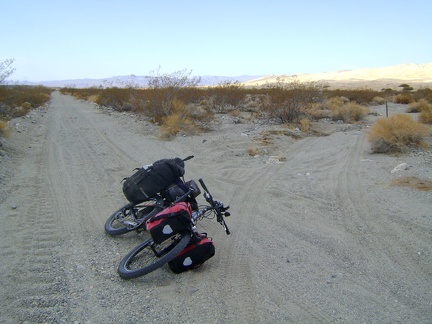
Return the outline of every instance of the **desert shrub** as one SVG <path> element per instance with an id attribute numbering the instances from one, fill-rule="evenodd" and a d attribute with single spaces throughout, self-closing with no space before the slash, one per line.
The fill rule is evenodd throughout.
<path id="1" fill-rule="evenodd" d="M 21 106 L 17 107 L 11 111 L 11 116 L 14 117 L 19 117 L 27 115 L 30 111 L 32 107 L 32 105 L 28 102 L 24 102 Z"/>
<path id="2" fill-rule="evenodd" d="M 407 92 L 405 93 L 403 93 L 396 95 L 395 100 L 396 103 L 404 104 L 408 104 L 414 101 L 414 100 L 411 94 Z"/>
<path id="3" fill-rule="evenodd" d="M 380 118 L 373 124 L 368 133 L 368 139 L 372 145 L 372 151 L 378 153 L 396 153 L 405 152 L 409 146 L 414 146 L 423 147 L 424 145 L 423 138 L 430 134 L 430 129 L 414 120 L 408 115 L 399 114 L 386 118 Z"/>
<path id="4" fill-rule="evenodd" d="M 96 101 L 97 104 L 103 106 L 111 107 L 116 110 L 120 111 L 124 109 L 129 100 L 130 96 L 128 89 L 115 87 L 110 88 L 106 88 L 101 91 Z"/>
<path id="5" fill-rule="evenodd" d="M 381 105 L 385 103 L 386 101 L 386 99 L 380 96 L 377 96 L 373 98 L 371 104 L 374 105 Z"/>
<path id="6" fill-rule="evenodd" d="M 382 92 L 377 91 L 369 89 L 347 89 L 345 90 L 338 89 L 334 90 L 328 90 L 324 91 L 324 95 L 329 99 L 333 97 L 344 97 L 348 99 L 348 101 L 353 101 L 359 104 L 367 104 L 372 103 L 375 97 L 382 96 Z"/>
<path id="7" fill-rule="evenodd" d="M 358 104 L 354 102 L 349 102 L 339 106 L 335 105 L 331 107 L 331 118 L 336 121 L 339 120 L 346 122 L 360 121 L 362 119 L 368 114 L 369 110 L 364 106 Z"/>
<path id="8" fill-rule="evenodd" d="M 96 96 L 103 90 L 102 86 L 98 87 L 84 88 L 76 88 L 73 86 L 66 86 L 60 89 L 60 93 L 66 95 L 71 95 L 78 99 L 84 99 L 84 100 L 88 97 L 92 96 Z"/>
<path id="9" fill-rule="evenodd" d="M 22 86 L 19 85 L 15 86 L 0 86 L 0 102 L 8 105 L 12 107 L 20 107 L 26 102 L 30 104 L 32 108 L 38 107 L 44 104 L 49 100 L 52 89 L 46 87 L 40 86 Z"/>
<path id="10" fill-rule="evenodd" d="M 424 110 L 429 108 L 432 105 L 425 99 L 420 99 L 419 101 L 411 102 L 406 110 L 407 113 L 418 113 Z"/>
<path id="11" fill-rule="evenodd" d="M 278 120 L 283 123 L 299 122 L 300 119 L 305 116 L 305 112 L 315 103 L 321 100 L 321 85 L 313 82 L 309 83 L 294 82 L 288 84 L 278 83 L 276 85 L 272 85 L 267 88 L 265 92 L 267 98 L 263 99 L 262 103 L 264 110 L 268 113 L 270 117 Z"/>
<path id="12" fill-rule="evenodd" d="M 102 88 L 90 87 L 92 88 L 81 88 L 77 89 L 71 88 L 66 88 L 59 90 L 64 94 L 70 94 L 74 96 L 74 97 L 78 99 L 91 101 L 96 102 L 102 90 Z"/>
<path id="13" fill-rule="evenodd" d="M 345 97 L 332 97 L 328 99 L 323 104 L 325 108 L 330 110 L 332 111 L 338 109 L 346 103 L 350 102 L 349 101 L 349 99 Z"/>
<path id="14" fill-rule="evenodd" d="M 15 86 L 0 86 L 0 118 L 7 120 L 11 118 L 24 115 L 28 113 L 30 109 L 40 107 L 49 101 L 51 93 L 53 90 L 49 88 L 41 86 L 23 86 L 17 85 Z"/>
<path id="15" fill-rule="evenodd" d="M 243 86 L 238 82 L 225 81 L 221 83 L 216 86 L 207 88 L 207 90 L 209 101 L 211 105 L 211 109 L 218 113 L 226 113 L 232 110 L 236 109 L 240 109 L 241 105 L 244 101 L 246 96 L 246 92 Z"/>
<path id="16" fill-rule="evenodd" d="M 257 112 L 260 110 L 262 99 L 265 95 L 259 93 L 255 93 L 254 94 L 255 90 L 251 91 L 249 88 L 248 90 L 244 90 L 246 94 L 245 95 L 244 99 L 242 102 L 241 110 L 244 111 L 254 113 L 252 112 Z"/>
<path id="17" fill-rule="evenodd" d="M 428 104 L 428 105 L 423 106 L 419 116 L 419 121 L 426 124 L 432 124 L 432 104 Z"/>
<path id="18" fill-rule="evenodd" d="M 313 120 L 317 120 L 325 118 L 330 118 L 331 116 L 331 111 L 325 107 L 325 105 L 321 103 L 314 103 L 310 105 L 305 110 L 305 114 L 309 119 Z"/>
<path id="19" fill-rule="evenodd" d="M 419 99 L 424 99 L 432 103 L 432 90 L 428 88 L 423 88 L 419 89 L 413 93 L 412 94 L 413 98 L 417 101 L 421 100 Z"/>
<path id="20" fill-rule="evenodd" d="M 187 94 L 186 90 L 194 92 L 194 88 L 199 84 L 201 78 L 191 77 L 191 71 L 181 70 L 168 74 L 160 74 L 159 68 L 158 70 L 154 71 L 148 82 L 148 88 L 145 97 L 147 104 L 145 109 L 147 113 L 157 121 L 159 121 L 163 118 L 170 115 L 172 112 L 173 106 L 172 102 L 176 99 L 181 100 L 183 95 Z"/>

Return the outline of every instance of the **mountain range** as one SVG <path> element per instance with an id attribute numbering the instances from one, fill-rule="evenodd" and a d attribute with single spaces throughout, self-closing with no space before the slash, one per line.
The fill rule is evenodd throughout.
<path id="1" fill-rule="evenodd" d="M 49 87 L 70 87 L 79 88 L 102 87 L 127 87 L 125 86 L 143 87 L 147 86 L 148 82 L 151 77 L 147 76 L 126 75 L 124 76 L 117 76 L 101 79 L 94 79 L 88 78 L 80 79 L 58 80 L 35 82 L 25 82 L 19 84 L 34 85 L 41 85 Z M 239 82 L 241 83 L 261 77 L 260 75 L 256 75 L 248 76 L 250 75 L 232 76 L 210 76 L 206 75 L 204 76 L 200 76 L 200 81 L 199 86 L 211 86 L 220 84 L 224 82 Z"/>
<path id="2" fill-rule="evenodd" d="M 226 82 L 239 82 L 246 86 L 260 86 L 277 82 L 290 82 L 294 81 L 305 82 L 321 82 L 332 88 L 352 88 L 365 87 L 374 89 L 391 88 L 396 88 L 402 83 L 408 83 L 415 88 L 426 87 L 432 87 L 432 63 L 425 64 L 404 64 L 386 67 L 372 68 L 368 68 L 311 74 L 282 75 L 264 75 L 218 76 L 200 76 L 200 86 L 211 86 L 220 84 Z M 100 87 L 123 87 L 128 86 L 141 87 L 145 87 L 151 77 L 147 76 L 125 75 L 127 76 L 115 76 L 103 79 L 91 79 L 87 78 L 83 79 L 59 80 L 36 82 L 26 82 L 23 84 L 34 85 L 42 85 L 50 87 L 73 87 L 77 88 Z"/>

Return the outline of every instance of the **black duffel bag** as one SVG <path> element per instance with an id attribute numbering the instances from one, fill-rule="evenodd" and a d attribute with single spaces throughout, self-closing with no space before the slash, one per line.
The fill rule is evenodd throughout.
<path id="1" fill-rule="evenodd" d="M 128 201 L 134 204 L 140 203 L 154 196 L 171 185 L 177 182 L 179 178 L 183 176 L 185 172 L 184 167 L 184 161 L 180 158 L 174 158 L 172 159 L 164 159 L 156 161 L 151 165 L 140 168 L 131 176 L 125 179 L 123 186 L 123 192 Z"/>

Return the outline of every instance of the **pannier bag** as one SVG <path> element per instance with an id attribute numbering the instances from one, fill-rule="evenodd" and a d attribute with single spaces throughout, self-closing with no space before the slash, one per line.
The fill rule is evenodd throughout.
<path id="1" fill-rule="evenodd" d="M 177 184 L 173 184 L 161 192 L 161 194 L 167 201 L 171 203 L 184 196 L 188 189 L 182 182 L 180 179 Z"/>
<path id="2" fill-rule="evenodd" d="M 199 267 L 206 261 L 215 255 L 215 248 L 213 242 L 204 234 L 199 234 L 199 239 L 197 242 L 191 243 L 178 255 L 171 261 L 168 264 L 171 270 L 175 273 L 181 273 L 191 269 L 195 269 Z"/>
<path id="3" fill-rule="evenodd" d="M 184 202 L 178 202 L 172 206 L 165 209 L 146 221 L 146 229 L 150 234 L 153 240 L 157 244 L 159 244 L 171 237 L 177 234 L 185 231 L 190 229 L 191 221 L 191 204 Z"/>
<path id="4" fill-rule="evenodd" d="M 131 176 L 125 179 L 123 186 L 123 192 L 128 201 L 134 204 L 140 203 L 152 197 L 169 186 L 177 181 L 181 177 L 184 175 L 184 161 L 179 158 L 174 158 L 172 159 L 164 159 L 156 161 L 151 165 L 140 168 Z"/>

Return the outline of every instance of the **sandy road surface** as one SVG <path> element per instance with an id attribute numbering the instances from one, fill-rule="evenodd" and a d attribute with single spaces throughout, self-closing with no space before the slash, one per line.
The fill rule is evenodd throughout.
<path id="1" fill-rule="evenodd" d="M 398 164 L 407 161 L 411 166 L 403 175 L 415 175 L 425 179 L 432 177 L 431 155 L 388 157 L 370 154 L 364 128 L 341 129 L 328 137 L 311 137 L 296 141 L 286 136 L 274 136 L 274 153 L 287 159 L 282 163 L 267 163 L 269 158 L 248 156 L 246 150 L 266 126 L 255 124 L 221 124 L 218 131 L 200 136 L 180 137 L 170 142 L 159 141 L 153 134 L 154 127 L 124 114 L 105 114 L 92 105 L 55 93 L 46 111 L 33 112 L 30 117 L 14 121 L 15 131 L 9 140 L 2 158 L 0 279 L 0 318 L 2 323 L 35 322 L 66 323 L 270 323 L 303 322 L 326 323 L 431 323 L 432 312 L 432 193 L 390 186 L 390 180 L 401 175 L 388 172 Z M 201 221 L 199 230 L 208 232 L 216 244 L 216 255 L 198 270 L 175 276 L 166 266 L 144 277 L 129 281 L 121 280 L 116 273 L 117 264 L 124 255 L 147 235 L 133 233 L 117 238 L 107 236 L 102 229 L 106 218 L 124 202 L 119 181 L 134 168 L 165 157 L 184 156 L 194 154 L 195 158 L 187 163 L 186 178 L 204 179 L 215 197 L 231 205 L 232 217 L 226 219 L 233 235 L 226 236 L 221 226 L 211 220 Z"/>

